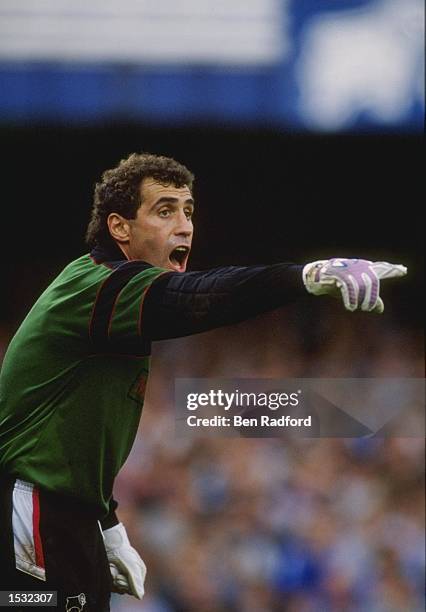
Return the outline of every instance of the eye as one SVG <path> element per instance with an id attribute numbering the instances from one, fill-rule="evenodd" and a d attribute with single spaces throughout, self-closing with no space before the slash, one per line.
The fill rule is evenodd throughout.
<path id="1" fill-rule="evenodd" d="M 191 209 L 187 209 L 185 210 L 185 214 L 187 218 L 187 219 L 191 219 L 193 215 L 193 210 Z"/>
<path id="2" fill-rule="evenodd" d="M 158 214 L 159 214 L 160 217 L 167 218 L 171 213 L 170 209 L 164 208 L 166 209 L 161 209 Z"/>

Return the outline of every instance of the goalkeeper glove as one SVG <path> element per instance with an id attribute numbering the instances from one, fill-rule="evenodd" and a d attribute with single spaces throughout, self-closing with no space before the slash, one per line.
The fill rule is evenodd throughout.
<path id="1" fill-rule="evenodd" d="M 310 263 L 304 266 L 303 273 L 303 279 L 306 289 L 314 295 L 328 294 L 337 297 L 341 296 L 346 309 L 352 311 L 358 308 L 364 311 L 383 312 L 384 306 L 383 302 L 379 295 L 381 279 L 404 276 L 407 272 L 407 268 L 401 265 L 384 262 L 375 262 L 359 259 L 334 258 L 329 260 L 322 260 Z"/>
<path id="2" fill-rule="evenodd" d="M 104 542 L 107 556 L 113 581 L 114 590 L 119 593 L 127 593 L 141 599 L 144 594 L 144 582 L 146 574 L 146 568 L 145 564 L 135 549 L 131 546 L 124 526 L 121 522 L 116 525 L 103 531 Z"/>

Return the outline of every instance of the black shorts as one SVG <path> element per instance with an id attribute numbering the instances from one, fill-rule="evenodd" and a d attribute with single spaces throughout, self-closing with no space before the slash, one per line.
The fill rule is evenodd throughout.
<path id="1" fill-rule="evenodd" d="M 54 611 L 79 610 L 83 612 L 105 612 L 110 610 L 109 604 L 112 583 L 102 535 L 97 518 L 74 501 L 54 493 L 48 492 L 23 481 L 0 477 L 0 590 L 24 590 L 28 591 L 53 590 L 58 592 L 58 607 L 37 607 L 38 610 Z"/>

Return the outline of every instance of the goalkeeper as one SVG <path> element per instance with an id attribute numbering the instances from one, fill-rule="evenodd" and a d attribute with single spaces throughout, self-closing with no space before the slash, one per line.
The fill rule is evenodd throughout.
<path id="1" fill-rule="evenodd" d="M 91 252 L 70 263 L 41 295 L 14 336 L 5 356 L 0 381 L 0 590 L 57 590 L 60 610 L 76 601 L 84 612 L 108 610 L 111 590 L 143 597 L 146 568 L 114 513 L 117 505 L 112 496 L 114 479 L 130 452 L 140 419 L 149 367 L 151 341 L 198 333 L 237 322 L 278 307 L 309 293 L 316 295 L 327 294 L 341 298 L 346 309 L 383 312 L 380 280 L 406 274 L 404 266 L 355 259 L 329 259 L 300 266 L 286 263 L 248 267 L 223 267 L 201 272 L 185 272 L 193 237 L 193 175 L 183 166 L 172 159 L 146 154 L 133 154 L 105 173 L 96 187 L 87 239 Z"/>

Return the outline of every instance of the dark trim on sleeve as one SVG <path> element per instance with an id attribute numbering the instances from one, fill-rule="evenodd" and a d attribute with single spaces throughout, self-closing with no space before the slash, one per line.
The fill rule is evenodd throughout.
<path id="1" fill-rule="evenodd" d="M 143 271 L 152 267 L 151 265 L 140 261 L 132 261 L 124 263 L 113 272 L 103 283 L 99 289 L 93 309 L 89 331 L 89 337 L 95 345 L 98 350 L 106 350 L 108 347 L 108 333 L 112 316 L 114 311 L 115 304 L 121 292 L 127 284 L 134 276 Z M 141 299 L 143 293 L 141 290 Z"/>

